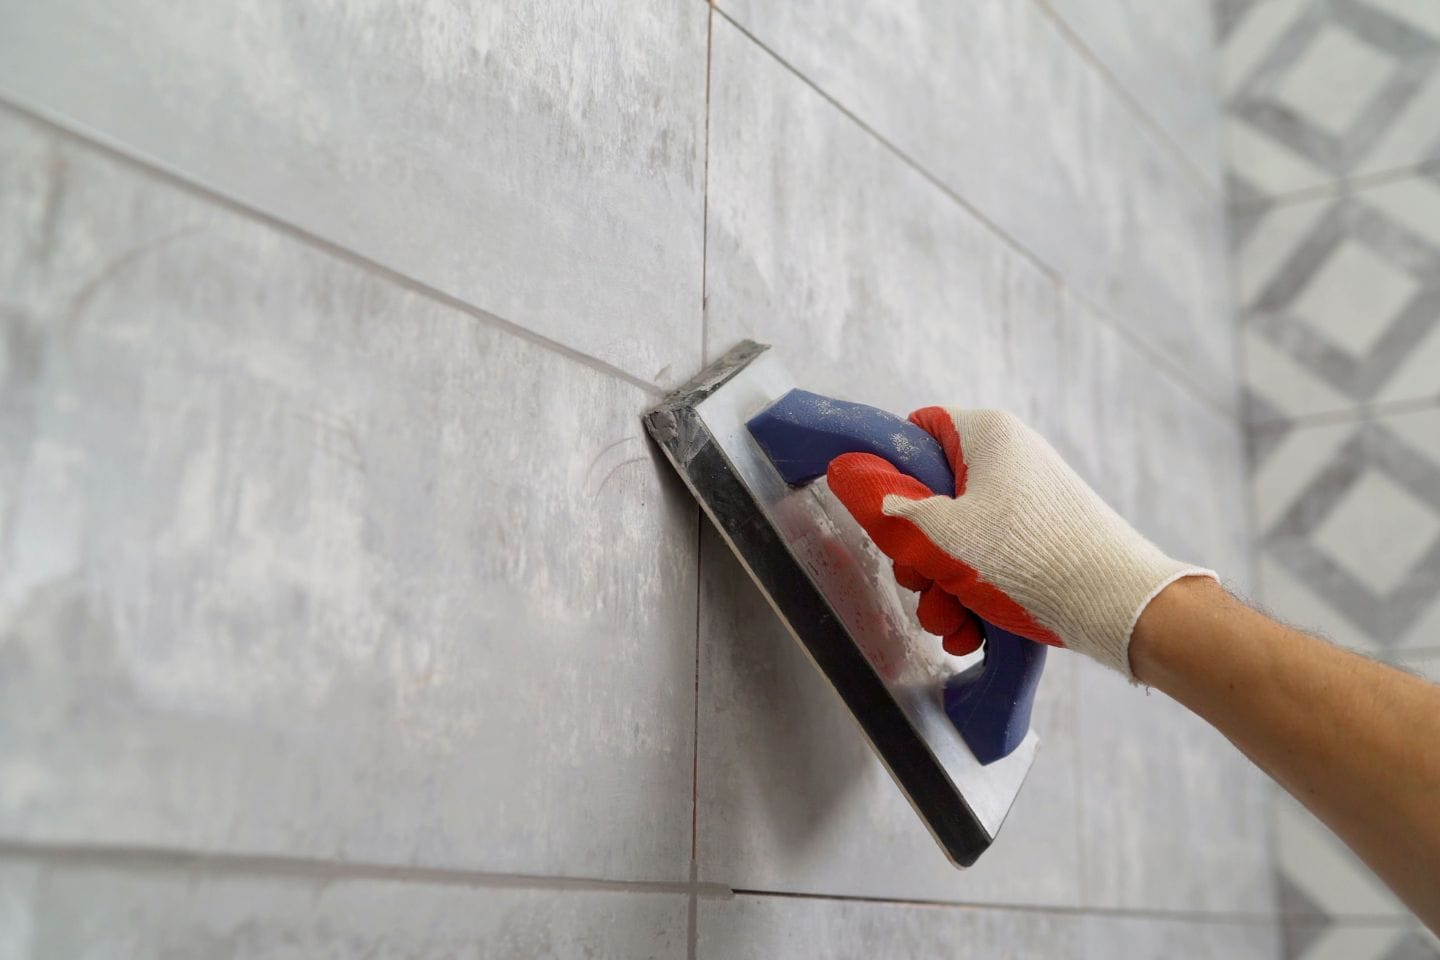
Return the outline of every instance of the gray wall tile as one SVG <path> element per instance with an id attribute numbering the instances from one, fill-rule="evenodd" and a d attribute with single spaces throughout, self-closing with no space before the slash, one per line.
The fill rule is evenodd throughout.
<path id="1" fill-rule="evenodd" d="M 36 955 L 31 891 L 37 880 L 37 871 L 33 864 L 16 862 L 0 862 L 0 956 L 12 960 L 22 960 Z"/>
<path id="2" fill-rule="evenodd" d="M 1274 0 L 1231 11 L 1221 45 L 1222 95 L 1225 101 L 1230 178 L 1250 194 L 1272 197 L 1343 180 L 1408 167 L 1440 156 L 1440 137 L 1433 120 L 1440 107 L 1440 15 L 1432 4 L 1403 0 L 1369 0 L 1359 3 L 1319 0 Z"/>
<path id="3" fill-rule="evenodd" d="M 1162 694 L 1126 684 L 1121 678 L 1088 661 L 1077 662 L 1077 699 L 1082 875 L 1086 906 L 1205 912 L 1266 913 L 1272 909 L 1266 781 L 1262 774 L 1218 733 Z"/>
<path id="4" fill-rule="evenodd" d="M 937 401 L 1006 407 L 1032 420 L 1045 414 L 1060 364 L 1060 318 L 1053 282 L 966 209 L 952 200 L 722 18 L 714 30 L 710 167 L 708 337 L 712 358 L 744 336 L 772 342 L 807 386 L 904 412 Z"/>
<path id="5" fill-rule="evenodd" d="M 1245 538 L 1241 443 L 1236 426 L 1160 370 L 1099 315 L 1069 297 L 1061 303 L 1043 274 L 922 176 L 866 136 L 865 131 L 722 20 L 716 22 L 712 88 L 708 326 L 712 355 L 744 335 L 773 342 L 802 385 L 903 411 L 935 401 L 1010 408 L 1033 422 L 1113 504 L 1169 550 L 1245 580 Z M 702 568 L 698 854 L 701 877 L 741 887 L 850 894 L 1076 905 L 1080 902 L 1073 705 L 1068 656 L 1054 656 L 1042 692 L 1040 761 L 997 845 L 969 872 L 950 868 L 848 721 L 833 694 L 778 625 L 719 541 L 706 535 Z M 1143 729 L 1143 710 L 1116 720 Z"/>
<path id="6" fill-rule="evenodd" d="M 899 957 L 953 957 L 958 958 L 1037 957 L 1095 960 L 1184 957 L 1205 960 L 1265 960 L 1277 955 L 1277 932 L 1269 925 L 1052 914 L 1043 912 L 739 896 L 729 901 L 700 901 L 697 955 L 702 960 L 740 960 L 821 956 L 838 958 Z"/>
<path id="7" fill-rule="evenodd" d="M 720 8 L 1020 243 L 1113 319 L 1172 360 L 1195 385 L 1223 404 L 1234 404 L 1233 340 L 1222 222 L 1216 199 L 1144 125 L 1033 3 L 951 4 L 848 2 L 763 3 L 727 0 Z"/>
<path id="8" fill-rule="evenodd" d="M 922 404 L 952 400 L 1009 407 L 1036 418 L 1048 404 L 1061 345 L 1056 297 L 1048 279 L 964 210 L 722 19 L 715 26 L 712 88 L 709 336 L 713 354 L 744 335 L 773 342 L 801 384 L 903 412 Z M 843 709 L 715 538 L 707 536 L 703 558 L 698 858 L 702 878 L 739 886 L 893 896 L 987 896 L 1031 902 L 1077 902 L 1076 826 L 1068 800 L 1074 779 L 1068 664 L 1055 664 L 1046 679 L 1039 723 L 1047 743 L 998 846 L 975 868 L 962 874 L 949 864 L 844 714 Z"/>
<path id="9" fill-rule="evenodd" d="M 972 869 L 958 870 L 946 858 L 870 748 L 833 691 L 775 617 L 721 541 L 707 530 L 703 538 L 697 842 L 700 879 L 738 888 L 868 896 L 1075 905 L 1080 903 L 1072 656 L 1051 656 L 1032 720 L 1042 740 L 1035 764 L 996 842 Z"/>
<path id="10" fill-rule="evenodd" d="M 504 888 L 393 881 L 253 875 L 207 875 L 201 872 L 66 865 L 0 869 L 0 902 L 15 910 L 28 935 L 7 958 L 22 960 L 52 958 L 274 958 L 308 956 L 345 956 L 427 958 L 478 957 L 510 958 L 569 957 L 683 958 L 686 953 L 687 896 L 679 894 Z"/>
<path id="11" fill-rule="evenodd" d="M 1214 568 L 1226 583 L 1243 591 L 1250 587 L 1244 441 L 1235 421 L 1205 406 L 1114 332 L 1097 314 L 1072 298 L 1066 298 L 1058 398 L 1047 406 L 1057 425 L 1042 429 L 1106 500 L 1148 537 L 1177 557 Z"/>
<path id="12" fill-rule="evenodd" d="M 1194 922 L 1172 919 L 1129 917 L 1088 916 L 1082 922 L 1084 926 L 1085 957 L 1089 960 L 1107 960 L 1118 957 L 1133 958 L 1186 958 L 1190 960 L 1265 960 L 1278 956 L 1278 929 L 1267 923 L 1248 922 L 1243 923 L 1197 918 Z"/>
<path id="13" fill-rule="evenodd" d="M 1440 397 L 1440 177 L 1422 176 L 1361 190 L 1335 190 L 1315 198 L 1275 206 L 1252 215 L 1255 225 L 1234 253 L 1242 295 L 1242 323 L 1246 332 L 1246 388 L 1264 404 L 1267 418 L 1289 419 L 1336 412 L 1363 405 Z"/>
<path id="14" fill-rule="evenodd" d="M 1272 451 L 1253 476 L 1262 600 L 1276 615 L 1304 629 L 1316 631 L 1345 646 L 1386 655 L 1435 646 L 1440 632 L 1440 406 L 1385 417 L 1294 428 Z"/>
<path id="15" fill-rule="evenodd" d="M 545 336 L 614 363 L 640 378 L 674 383 L 687 377 L 699 358 L 706 8 L 692 0 L 669 0 L 562 7 L 534 1 L 472 5 L 453 0 L 416 0 L 361 9 L 279 2 L 208 5 L 178 15 L 172 4 L 147 0 L 121 9 L 75 0 L 39 4 L 8 0 L 0 5 L 0 94 L 89 130 L 226 194 Z"/>
<path id="16" fill-rule="evenodd" d="M 684 879 L 690 851 L 696 536 L 694 507 L 643 438 L 638 416 L 653 398 L 619 380 L 568 360 L 20 121 L 0 121 L 0 217 L 11 239 L 0 245 L 5 370 L 0 382 L 0 475 L 13 493 L 0 507 L 0 781 L 0 834 L 43 840 L 148 844 L 575 875 Z"/>
<path id="17" fill-rule="evenodd" d="M 1044 0 L 1112 74 L 1127 94 L 1135 98 L 1149 117 L 1193 160 L 1201 174 L 1218 187 L 1221 167 L 1219 107 L 1215 87 L 1218 68 L 1214 45 L 1216 29 L 1212 0 L 1184 0 L 1162 4 L 1138 0 Z"/>

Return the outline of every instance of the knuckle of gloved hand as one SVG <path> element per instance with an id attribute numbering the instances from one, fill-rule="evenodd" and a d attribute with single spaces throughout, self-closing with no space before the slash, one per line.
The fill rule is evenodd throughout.
<path id="1" fill-rule="evenodd" d="M 1015 414 L 1006 410 L 985 410 L 987 428 L 996 438 L 1004 440 L 1011 440 L 1023 434 L 1027 429 L 1023 421 Z"/>

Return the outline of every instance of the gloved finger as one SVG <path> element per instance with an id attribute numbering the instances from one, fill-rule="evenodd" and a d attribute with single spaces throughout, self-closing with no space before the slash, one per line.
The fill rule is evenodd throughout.
<path id="1" fill-rule="evenodd" d="M 937 586 L 932 585 L 921 594 L 917 608 L 917 617 L 921 625 L 927 632 L 943 637 L 956 633 L 961 630 L 970 617 L 969 611 L 964 608 L 955 597 Z"/>
<path id="2" fill-rule="evenodd" d="M 831 490 L 876 544 L 888 556 L 914 566 L 913 561 L 898 556 L 894 549 L 896 536 L 908 531 L 910 535 L 919 535 L 914 525 L 905 520 L 887 516 L 884 511 L 885 498 L 894 495 L 914 500 L 930 499 L 933 493 L 921 482 L 903 473 L 883 458 L 867 453 L 847 453 L 833 459 L 827 468 L 827 479 Z"/>
<path id="3" fill-rule="evenodd" d="M 910 517 L 901 515 L 909 512 L 905 507 L 922 507 L 930 503 L 941 503 L 952 508 L 959 504 L 950 498 L 935 496 L 919 481 L 903 473 L 883 458 L 868 453 L 846 453 L 832 460 L 826 473 L 831 490 L 885 555 L 929 580 L 938 581 L 943 577 L 953 580 L 967 570 L 972 578 L 978 575 L 942 550 Z M 964 598 L 964 591 L 946 583 L 949 592 Z M 887 499 L 894 509 L 886 512 Z"/>
<path id="4" fill-rule="evenodd" d="M 967 615 L 960 628 L 944 637 L 942 644 L 946 652 L 954 656 L 963 656 L 979 649 L 983 641 L 983 628 L 978 617 L 967 611 Z"/>
<path id="5" fill-rule="evenodd" d="M 908 417 L 909 421 L 925 430 L 941 444 L 955 479 L 955 496 L 960 496 L 966 491 L 968 470 L 959 431 L 949 410 L 943 407 L 932 406 L 915 410 Z"/>
<path id="6" fill-rule="evenodd" d="M 1057 635 L 1034 621 L 1029 612 L 992 583 L 985 581 L 974 567 L 945 551 L 920 527 L 923 521 L 899 514 L 918 515 L 938 506 L 953 514 L 968 501 L 935 496 L 921 482 L 901 472 L 881 457 L 864 453 L 847 453 L 832 460 L 826 472 L 830 488 L 885 555 L 893 561 L 911 567 L 957 598 L 966 607 L 1005 630 L 1035 640 L 1060 645 Z M 885 511 L 886 498 L 891 498 L 894 514 Z"/>
<path id="7" fill-rule="evenodd" d="M 934 582 L 920 573 L 910 566 L 899 562 L 892 562 L 894 576 L 899 585 L 912 591 L 921 592 L 927 589 Z"/>

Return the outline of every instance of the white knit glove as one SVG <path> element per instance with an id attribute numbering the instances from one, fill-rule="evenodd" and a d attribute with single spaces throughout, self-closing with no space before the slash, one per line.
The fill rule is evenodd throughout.
<path id="1" fill-rule="evenodd" d="M 843 455 L 830 463 L 828 485 L 895 565 L 897 580 L 922 593 L 918 613 L 923 627 L 945 637 L 945 648 L 956 655 L 976 649 L 981 639 L 977 617 L 1018 635 L 1081 652 L 1133 679 L 1127 652 L 1134 624 L 1150 600 L 1166 586 L 1183 576 L 1216 576 L 1213 571 L 1169 558 L 1103 502 L 1044 439 L 1008 412 L 932 407 L 916 411 L 909 419 L 941 441 L 955 476 L 956 497 L 938 496 L 879 457 L 860 453 Z"/>

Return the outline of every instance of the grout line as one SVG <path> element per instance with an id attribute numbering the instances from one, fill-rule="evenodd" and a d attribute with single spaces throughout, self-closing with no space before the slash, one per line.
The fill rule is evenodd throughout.
<path id="1" fill-rule="evenodd" d="M 488 872 L 465 869 L 347 861 L 332 861 L 298 856 L 195 851 L 157 846 L 112 846 L 95 844 L 35 842 L 0 838 L 0 859 L 37 861 L 50 866 L 201 872 L 218 876 L 290 877 L 328 882 L 355 881 L 382 881 L 478 887 L 681 894 L 729 897 L 727 887 L 686 882 L 648 881 Z"/>
<path id="2" fill-rule="evenodd" d="M 702 367 L 709 363 L 708 324 L 708 202 L 711 106 L 711 89 L 713 69 L 713 29 L 715 8 L 707 3 L 707 22 L 704 135 L 704 150 L 702 174 L 702 273 L 700 330 L 701 362 Z"/>
<path id="3" fill-rule="evenodd" d="M 1425 176 L 1437 169 L 1437 158 L 1432 158 L 1413 164 L 1371 173 L 1339 178 L 1316 185 L 1278 194 L 1264 196 L 1254 200 L 1229 203 L 1230 210 L 1237 213 L 1256 212 L 1268 212 L 1275 208 L 1323 199 L 1340 194 L 1350 194 Z"/>
<path id="4" fill-rule="evenodd" d="M 802 72 L 798 68 L 761 40 L 722 8 L 713 6 L 714 11 L 758 48 L 768 55 L 882 146 L 968 212 L 1013 250 L 1027 260 L 1053 282 L 1059 279 L 1056 271 L 1019 241 L 917 161 Z"/>
<path id="5" fill-rule="evenodd" d="M 752 43 L 791 73 L 819 96 L 901 161 L 973 216 L 1013 250 L 1028 261 L 1052 281 L 1058 278 L 1057 273 L 1025 245 L 992 220 L 938 177 L 869 124 L 859 117 L 824 88 L 807 76 L 728 13 L 718 7 L 713 7 L 714 11 Z"/>
<path id="6" fill-rule="evenodd" d="M 1356 423 L 1421 412 L 1440 406 L 1440 396 L 1435 396 L 1356 405 L 1352 407 L 1277 419 L 1261 420 L 1247 424 L 1249 428 L 1259 430 L 1270 428 L 1303 428 Z"/>
<path id="7" fill-rule="evenodd" d="M 696 960 L 698 947 L 698 896 L 696 890 L 698 875 L 698 763 L 699 753 L 702 581 L 704 528 L 707 518 L 697 504 L 695 575 L 695 643 L 692 730 L 692 799 L 691 852 L 689 869 L 690 889 L 687 908 L 686 960 Z M 701 365 L 708 363 L 708 204 L 712 64 L 713 66 L 714 7 L 707 3 L 705 84 L 704 149 L 702 180 L 702 271 L 700 329 Z"/>
<path id="8" fill-rule="evenodd" d="M 1207 176 L 1203 169 L 1130 90 L 1059 12 L 1053 8 L 1051 0 L 1034 0 L 1037 6 L 1052 22 L 1062 37 L 1100 76 L 1127 105 L 1132 113 L 1173 155 L 1206 195 L 1218 203 L 1224 203 L 1223 166 L 1220 177 L 1213 179 Z M 1222 133 L 1223 112 L 1218 110 L 1219 105 L 1217 96 L 1217 133 Z M 1216 163 L 1222 163 L 1223 157 L 1215 156 Z M 1216 93 L 1214 89 L 1207 87 L 1205 93 Z"/>
<path id="9" fill-rule="evenodd" d="M 312 248 L 360 268 L 417 295 L 463 313 L 485 325 L 527 341 L 597 371 L 626 382 L 653 396 L 664 396 L 664 389 L 616 366 L 516 324 L 416 278 L 200 182 L 160 161 L 137 152 L 99 132 L 73 126 L 65 119 L 12 98 L 8 93 L 0 90 L 0 109 L 43 127 L 63 139 L 86 148 L 188 194 L 277 231 Z"/>
<path id="10" fill-rule="evenodd" d="M 1274 926 L 1289 918 L 1314 916 L 1318 920 L 1321 915 L 1221 911 L 1205 912 L 1161 909 L 1063 906 L 1059 905 L 1017 904 L 976 901 L 955 901 L 915 898 L 891 898 L 875 896 L 809 893 L 762 889 L 734 888 L 730 893 L 735 897 L 754 897 L 944 909 L 980 910 L 1028 914 L 1168 921 L 1201 924 L 1220 924 Z M 1341 922 L 1356 926 L 1388 927 L 1405 924 L 1404 918 L 1370 914 L 1344 915 Z"/>
<path id="11" fill-rule="evenodd" d="M 698 750 L 700 707 L 701 632 L 703 591 L 702 574 L 704 533 L 705 525 L 708 521 L 702 509 L 697 506 L 696 565 L 696 575 L 695 648 L 692 729 L 692 804 L 691 857 L 692 881 L 694 883 L 698 851 Z"/>
<path id="12" fill-rule="evenodd" d="M 1040 271 L 1042 275 L 1053 283 L 1059 284 L 1064 278 L 1045 261 L 928 169 L 862 119 L 782 56 L 767 45 L 720 7 L 714 6 L 713 11 L 883 147 L 974 218 L 1013 251 Z M 1167 377 L 1201 403 L 1226 419 L 1240 422 L 1239 411 L 1230 409 L 1218 398 L 1206 392 L 1189 375 L 1183 366 L 1110 317 L 1108 310 L 1100 308 L 1086 296 L 1072 290 L 1071 294 L 1091 307 L 1098 321 L 1122 339 L 1126 344 L 1165 371 Z"/>
<path id="13" fill-rule="evenodd" d="M 696 887 L 697 874 L 695 862 L 692 858 L 690 874 L 691 880 L 691 890 L 688 898 L 687 917 L 687 939 L 686 952 L 687 960 L 696 960 L 698 949 L 698 895 Z M 730 897 L 727 890 L 726 898 Z"/>

